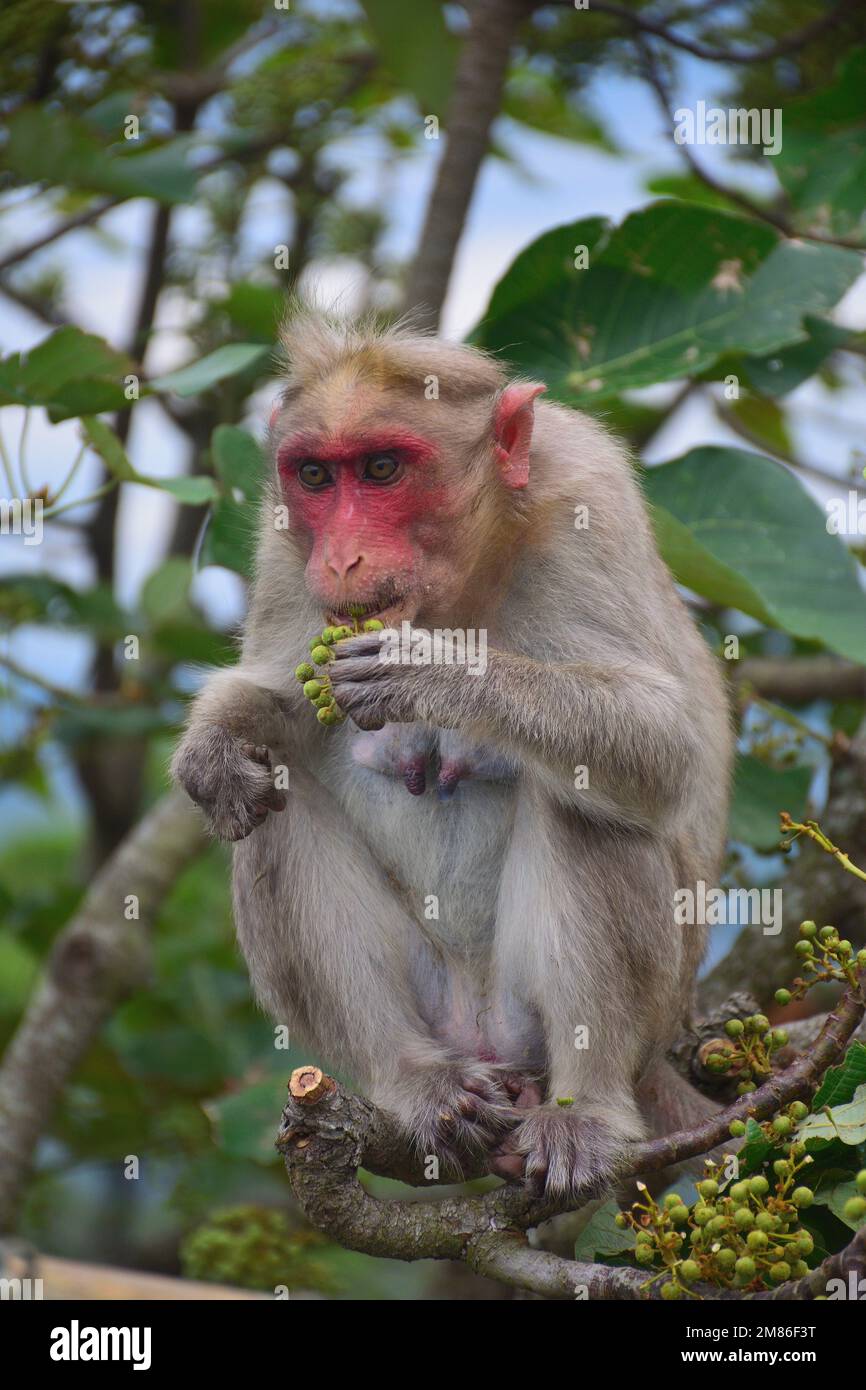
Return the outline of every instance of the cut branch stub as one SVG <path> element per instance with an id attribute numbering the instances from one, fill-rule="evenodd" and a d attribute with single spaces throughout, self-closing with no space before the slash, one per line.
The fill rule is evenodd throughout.
<path id="1" fill-rule="evenodd" d="M 307 1064 L 297 1068 L 292 1072 L 288 1085 L 289 1094 L 299 1103 L 305 1105 L 315 1104 L 324 1095 L 334 1091 L 336 1083 L 317 1067 Z"/>

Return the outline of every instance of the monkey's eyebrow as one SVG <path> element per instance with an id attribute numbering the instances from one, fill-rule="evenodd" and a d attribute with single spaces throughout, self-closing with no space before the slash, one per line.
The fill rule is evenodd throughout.
<path id="1" fill-rule="evenodd" d="M 351 462 L 365 455 L 381 453 L 395 453 L 414 462 L 423 462 L 435 456 L 436 449 L 432 442 L 407 430 L 377 430 L 366 432 L 331 434 L 299 433 L 290 437 L 279 446 L 277 456 L 279 467 L 287 467 L 303 460 L 315 460 L 334 463 Z"/>

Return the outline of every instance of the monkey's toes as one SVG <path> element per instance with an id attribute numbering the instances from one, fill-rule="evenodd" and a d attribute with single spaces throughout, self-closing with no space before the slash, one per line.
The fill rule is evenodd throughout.
<path id="1" fill-rule="evenodd" d="M 519 1119 L 498 1076 L 491 1070 L 480 1065 L 476 1067 L 443 1067 L 434 1073 L 417 1104 L 414 1125 L 417 1146 L 422 1153 L 433 1153 L 445 1158 L 455 1167 L 468 1155 L 488 1152 Z"/>
<path id="2" fill-rule="evenodd" d="M 598 1196 L 610 1187 L 622 1162 L 628 1139 L 600 1118 L 584 1117 L 568 1108 L 541 1107 L 529 1111 L 516 1130 L 505 1138 L 489 1156 L 490 1171 L 510 1181 L 522 1178 L 533 1195 L 541 1197 L 577 1199 Z"/>

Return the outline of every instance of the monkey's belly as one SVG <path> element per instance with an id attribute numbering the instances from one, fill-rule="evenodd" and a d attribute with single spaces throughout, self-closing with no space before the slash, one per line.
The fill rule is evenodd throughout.
<path id="1" fill-rule="evenodd" d="M 513 780 L 488 781 L 469 776 L 461 780 L 454 795 L 442 800 L 432 778 L 423 795 L 411 795 L 394 768 L 380 772 L 344 753 L 320 771 L 320 776 L 340 802 L 356 832 L 385 870 L 415 929 L 410 950 L 412 979 L 420 1012 L 436 1035 L 464 1054 L 521 1067 L 543 1068 L 542 1033 L 533 1013 L 503 982 L 493 979 L 493 945 L 503 864 L 512 833 L 515 788 Z M 512 779 L 512 770 L 480 750 L 474 767 L 501 770 Z"/>

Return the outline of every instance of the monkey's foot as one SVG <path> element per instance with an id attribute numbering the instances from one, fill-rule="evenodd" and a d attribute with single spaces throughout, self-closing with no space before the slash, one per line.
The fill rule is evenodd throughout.
<path id="1" fill-rule="evenodd" d="M 529 1111 L 516 1127 L 489 1156 L 490 1171 L 511 1181 L 523 1179 L 534 1195 L 556 1198 L 585 1198 L 600 1195 L 614 1181 L 629 1139 L 604 1120 L 592 1117 L 583 1117 L 577 1109 L 540 1107 Z"/>
<path id="2" fill-rule="evenodd" d="M 520 1119 L 520 1112 L 515 1110 L 512 1096 L 506 1088 L 504 1074 L 481 1063 L 462 1062 L 431 1067 L 413 1075 L 407 1083 L 404 1121 L 412 1135 L 417 1152 L 426 1157 L 434 1156 L 458 1169 L 466 1155 L 489 1152 Z"/>
<path id="3" fill-rule="evenodd" d="M 284 794 L 275 788 L 269 750 L 265 746 L 239 741 L 225 728 L 215 725 L 182 743 L 175 760 L 173 772 L 190 797 L 206 812 L 213 833 L 222 840 L 236 841 L 244 838 L 265 820 L 269 812 L 284 810 L 286 802 Z"/>

